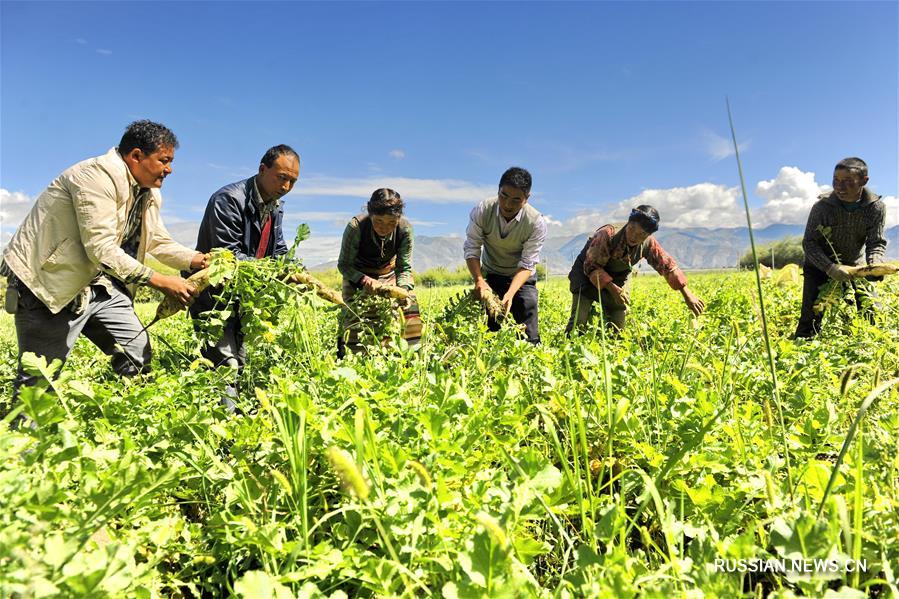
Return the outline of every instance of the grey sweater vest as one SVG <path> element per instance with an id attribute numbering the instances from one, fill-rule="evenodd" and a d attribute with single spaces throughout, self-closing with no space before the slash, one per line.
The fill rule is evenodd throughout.
<path id="1" fill-rule="evenodd" d="M 513 224 L 504 238 L 500 233 L 500 217 L 497 210 L 498 199 L 491 199 L 486 202 L 483 214 L 482 228 L 484 239 L 481 258 L 482 268 L 485 272 L 507 276 L 512 276 L 517 272 L 524 244 L 534 232 L 536 224 L 541 216 L 538 210 L 527 204 L 522 209 L 521 219 Z"/>

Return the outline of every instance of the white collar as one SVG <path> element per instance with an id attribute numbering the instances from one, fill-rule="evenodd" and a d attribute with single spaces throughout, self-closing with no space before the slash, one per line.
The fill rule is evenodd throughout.
<path id="1" fill-rule="evenodd" d="M 514 221 L 520 221 L 523 215 L 524 207 L 522 207 L 514 217 L 510 219 L 507 219 L 501 214 L 499 202 L 498 200 L 496 206 L 497 215 L 501 218 L 507 223 Z"/>

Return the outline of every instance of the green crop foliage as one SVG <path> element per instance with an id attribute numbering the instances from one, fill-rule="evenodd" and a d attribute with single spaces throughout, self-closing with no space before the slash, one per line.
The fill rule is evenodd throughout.
<path id="1" fill-rule="evenodd" d="M 707 313 L 695 320 L 659 276 L 639 276 L 634 282 L 627 330 L 618 337 L 604 335 L 596 322 L 585 335 L 569 340 L 563 334 L 571 301 L 565 280 L 540 282 L 541 347 L 521 341 L 511 318 L 494 334 L 461 286 L 417 290 L 426 332 L 418 350 L 397 341 L 339 361 L 335 357 L 338 311 L 307 290 L 279 282 L 283 265 L 262 261 L 236 270 L 222 292 L 243 304 L 249 359 L 240 381 L 242 415 L 230 415 L 218 404 L 232 373 L 214 370 L 198 358 L 198 338 L 184 313 L 161 321 L 150 329 L 154 352 L 153 372 L 134 379 L 117 379 L 104 356 L 83 338 L 56 379 L 57 367 L 30 359 L 26 365 L 52 379 L 24 392 L 18 406 L 9 402 L 16 361 L 15 330 L 10 315 L 0 315 L 0 523 L 0 596 L 133 597 L 561 597 L 704 596 L 710 597 L 889 596 L 899 584 L 899 352 L 899 276 L 877 284 L 879 311 L 870 323 L 839 295 L 829 299 L 822 334 L 813 341 L 788 341 L 798 316 L 801 287 L 761 281 L 784 425 L 772 404 L 772 375 L 760 324 L 758 293 L 753 272 L 691 276 L 691 286 L 707 303 Z M 863 559 L 867 572 L 716 572 L 715 559 Z M 156 304 L 144 303 L 137 312 L 148 323 Z M 204 325 L 213 334 L 223 313 Z"/>

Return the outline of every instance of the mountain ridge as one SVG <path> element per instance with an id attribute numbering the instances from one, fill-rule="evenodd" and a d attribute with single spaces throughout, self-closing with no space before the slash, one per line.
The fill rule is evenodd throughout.
<path id="1" fill-rule="evenodd" d="M 682 267 L 692 269 L 735 267 L 741 257 L 750 247 L 748 227 L 734 228 L 707 228 L 663 229 L 654 235 L 664 249 L 675 258 Z M 418 272 L 439 267 L 454 269 L 465 264 L 462 258 L 463 236 L 434 236 L 416 235 L 413 265 Z M 589 236 L 585 233 L 575 235 L 554 236 L 547 239 L 540 259 L 552 274 L 566 274 Z M 309 243 L 315 240 L 313 230 L 313 238 L 299 245 L 299 254 L 313 271 L 335 268 L 339 249 L 339 238 L 328 238 L 313 248 Z M 802 236 L 805 225 L 774 224 L 760 229 L 753 229 L 757 246 L 792 236 Z M 176 240 L 193 248 L 196 240 L 196 225 L 192 223 L 178 223 L 169 226 L 169 231 Z M 887 242 L 887 260 L 899 260 L 899 225 L 885 230 Z"/>

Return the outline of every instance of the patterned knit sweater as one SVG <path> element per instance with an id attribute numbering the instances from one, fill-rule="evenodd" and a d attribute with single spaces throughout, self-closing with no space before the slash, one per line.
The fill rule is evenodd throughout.
<path id="1" fill-rule="evenodd" d="M 867 265 L 883 261 L 886 245 L 884 234 L 886 208 L 879 196 L 864 188 L 860 198 L 855 204 L 846 205 L 833 193 L 821 195 L 811 209 L 803 239 L 803 246 L 806 262 L 825 272 L 835 263 L 852 266 L 862 264 L 862 250 L 864 246 Z"/>

